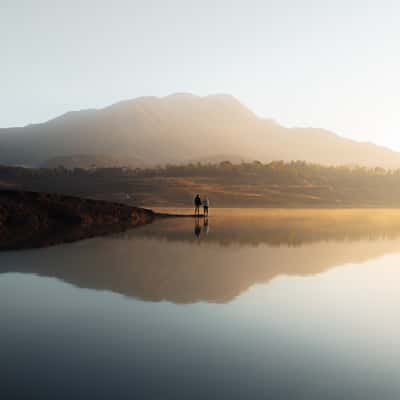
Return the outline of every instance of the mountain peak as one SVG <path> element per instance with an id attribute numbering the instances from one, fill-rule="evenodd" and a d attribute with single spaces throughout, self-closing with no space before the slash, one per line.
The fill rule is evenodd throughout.
<path id="1" fill-rule="evenodd" d="M 39 165 L 52 158 L 62 158 L 85 154 L 89 157 L 96 157 L 101 155 L 109 160 L 142 160 L 148 165 L 171 163 L 179 163 L 185 160 L 212 159 L 224 154 L 236 155 L 237 159 L 268 161 L 277 160 L 303 160 L 326 165 L 355 164 L 393 168 L 400 168 L 400 154 L 381 147 L 360 143 L 343 138 L 328 131 L 311 128 L 286 128 L 272 121 L 257 116 L 236 98 L 230 94 L 220 93 L 204 96 L 179 92 L 163 97 L 141 97 L 120 102 L 103 109 L 64 114 L 61 118 L 26 128 L 2 129 L 0 136 L 0 163 L 32 165 Z"/>
<path id="2" fill-rule="evenodd" d="M 200 98 L 200 96 L 187 92 L 177 92 L 173 93 L 162 98 L 165 99 L 179 99 L 183 100 L 188 99 L 195 99 Z"/>

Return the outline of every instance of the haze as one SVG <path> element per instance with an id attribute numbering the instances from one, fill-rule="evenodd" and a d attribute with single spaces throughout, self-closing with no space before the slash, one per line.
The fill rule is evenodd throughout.
<path id="1" fill-rule="evenodd" d="M 0 127 L 18 126 L 47 120 L 72 109 L 103 107 L 119 100 L 146 95 L 162 96 L 181 91 L 205 95 L 211 93 L 230 93 L 240 99 L 260 116 L 270 117 L 287 126 L 309 126 L 326 128 L 353 139 L 378 143 L 400 150 L 398 104 L 400 59 L 397 45 L 400 35 L 397 17 L 400 12 L 400 4 L 394 1 L 240 1 L 136 1 L 99 1 L 1 0 L 0 7 Z"/>

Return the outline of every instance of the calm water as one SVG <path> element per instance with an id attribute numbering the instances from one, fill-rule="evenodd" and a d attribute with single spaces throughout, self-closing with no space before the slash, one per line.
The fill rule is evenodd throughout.
<path id="1" fill-rule="evenodd" d="M 1 399 L 223 399 L 400 399 L 400 289 L 400 211 L 239 211 L 222 210 L 205 225 L 188 219 L 163 221 L 119 235 L 44 249 L 19 252 L 0 253 L 0 365 Z"/>

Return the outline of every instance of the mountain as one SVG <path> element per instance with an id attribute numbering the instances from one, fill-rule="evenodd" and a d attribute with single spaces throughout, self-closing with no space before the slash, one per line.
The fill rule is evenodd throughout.
<path id="1" fill-rule="evenodd" d="M 92 164 L 108 166 L 113 163 L 137 166 L 219 159 L 223 155 L 234 155 L 235 159 L 268 161 L 275 160 L 301 160 L 328 165 L 355 164 L 393 168 L 400 168 L 400 153 L 373 144 L 358 142 L 343 138 L 327 130 L 311 128 L 286 128 L 269 119 L 260 118 L 230 95 L 214 95 L 203 97 L 181 93 L 161 98 L 145 97 L 120 102 L 103 109 L 70 112 L 47 122 L 19 128 L 0 129 L 0 163 L 33 166 L 63 164 L 71 167 Z"/>
<path id="2" fill-rule="evenodd" d="M 111 156 L 96 154 L 76 154 L 76 155 L 57 157 L 50 158 L 40 165 L 44 168 L 55 168 L 62 166 L 68 169 L 80 168 L 87 169 L 93 168 L 95 166 L 100 166 L 104 168 L 111 167 L 124 167 L 130 165 L 139 167 L 143 167 L 147 165 L 143 160 L 133 157 L 127 157 Z"/>

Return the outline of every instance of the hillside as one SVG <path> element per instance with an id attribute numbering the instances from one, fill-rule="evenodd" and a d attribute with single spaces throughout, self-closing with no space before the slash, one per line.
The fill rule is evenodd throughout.
<path id="1" fill-rule="evenodd" d="M 393 168 L 400 168 L 400 153 L 371 144 L 352 141 L 325 130 L 310 128 L 286 128 L 268 119 L 260 118 L 230 95 L 217 95 L 202 97 L 189 94 L 176 94 L 162 98 L 143 97 L 118 103 L 103 109 L 70 112 L 47 122 L 19 128 L 0 129 L 0 163 L 5 164 L 33 166 L 49 166 L 64 165 L 70 167 L 84 167 L 95 164 L 99 166 L 145 166 L 201 160 L 220 161 L 229 157 L 234 161 L 255 159 L 265 162 L 276 160 L 302 160 L 326 165 L 355 164 Z"/>
<path id="2" fill-rule="evenodd" d="M 164 168 L 144 169 L 109 168 L 90 170 L 79 169 L 69 170 L 61 168 L 53 169 L 40 169 L 13 167 L 0 167 L 0 189 L 14 189 L 43 192 L 51 192 L 125 203 L 132 205 L 166 207 L 192 207 L 193 198 L 196 193 L 209 197 L 212 207 L 400 207 L 400 170 L 393 170 L 323 166 L 301 162 L 273 162 L 265 165 L 258 162 L 234 164 L 224 162 L 218 164 L 169 166 Z"/>

